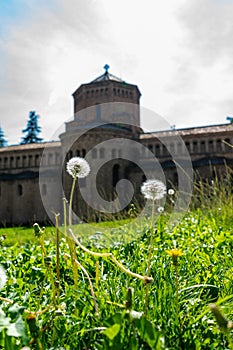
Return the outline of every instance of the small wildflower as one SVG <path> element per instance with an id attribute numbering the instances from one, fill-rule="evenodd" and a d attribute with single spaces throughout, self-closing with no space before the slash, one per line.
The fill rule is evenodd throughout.
<path id="1" fill-rule="evenodd" d="M 178 263 L 178 257 L 182 256 L 183 255 L 182 251 L 176 248 L 172 248 L 174 249 L 167 250 L 166 252 L 172 259 L 173 265 L 177 265 Z"/>
<path id="2" fill-rule="evenodd" d="M 0 290 L 4 287 L 7 281 L 7 276 L 5 271 L 3 267 L 1 265 L 0 267 Z"/>
<path id="3" fill-rule="evenodd" d="M 168 188 L 168 195 L 172 196 L 173 194 L 174 196 L 175 192 L 171 187 L 169 190 Z"/>
<path id="4" fill-rule="evenodd" d="M 88 163 L 84 158 L 78 157 L 73 157 L 75 158 L 71 158 L 67 163 L 66 171 L 74 178 L 84 178 L 88 175 L 90 171 L 90 167 Z"/>
<path id="5" fill-rule="evenodd" d="M 161 213 L 160 214 L 164 212 L 164 207 L 158 207 L 157 211 L 159 212 L 157 213 Z"/>
<path id="6" fill-rule="evenodd" d="M 154 201 L 163 198 L 166 194 L 166 187 L 164 183 L 162 181 L 154 179 L 149 179 L 143 183 L 141 187 L 141 191 L 145 198 L 150 199 Z"/>

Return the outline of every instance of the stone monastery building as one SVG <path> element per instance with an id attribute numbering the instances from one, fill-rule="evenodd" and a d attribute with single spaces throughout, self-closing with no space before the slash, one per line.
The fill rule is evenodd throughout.
<path id="1" fill-rule="evenodd" d="M 0 148 L 0 225 L 15 225 L 32 224 L 36 222 L 44 223 L 52 220 L 53 213 L 63 213 L 63 197 L 68 200 L 73 179 L 66 173 L 66 162 L 72 157 L 78 156 L 86 158 L 90 164 L 91 170 L 91 175 L 77 183 L 76 194 L 74 198 L 74 207 L 78 217 L 85 220 L 98 218 L 99 213 L 106 211 L 116 197 L 116 191 L 120 190 L 124 198 L 122 203 L 118 203 L 120 209 L 127 207 L 128 188 L 133 187 L 132 201 L 140 204 L 140 187 L 143 181 L 151 176 L 155 177 L 158 170 L 158 177 L 169 184 L 180 185 L 180 178 L 179 169 L 183 169 L 184 174 L 193 170 L 194 178 L 210 179 L 214 176 L 224 176 L 227 167 L 232 168 L 233 164 L 233 148 L 229 145 L 233 144 L 233 124 L 228 124 L 182 129 L 170 129 L 163 131 L 143 132 L 140 125 L 140 92 L 137 86 L 126 82 L 109 73 L 109 68 L 106 64 L 104 74 L 87 84 L 83 84 L 73 93 L 74 103 L 74 119 L 65 125 L 65 132 L 59 136 L 60 140 L 52 142 L 11 146 Z M 121 182 L 122 178 L 131 182 L 131 187 L 126 183 Z M 122 183 L 122 187 L 117 189 L 117 183 Z"/>

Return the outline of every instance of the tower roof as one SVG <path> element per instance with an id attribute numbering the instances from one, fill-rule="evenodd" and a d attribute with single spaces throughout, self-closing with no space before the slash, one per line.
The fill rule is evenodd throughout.
<path id="1" fill-rule="evenodd" d="M 105 70 L 104 74 L 101 75 L 92 81 L 90 82 L 93 83 L 105 81 L 112 80 L 110 81 L 125 82 L 122 79 L 115 76 L 108 71 L 110 67 L 107 63 L 103 68 L 105 69 Z"/>

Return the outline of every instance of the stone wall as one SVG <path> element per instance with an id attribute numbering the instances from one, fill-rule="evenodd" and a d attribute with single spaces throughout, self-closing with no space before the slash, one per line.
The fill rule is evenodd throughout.
<path id="1" fill-rule="evenodd" d="M 44 208 L 43 203 L 43 197 L 47 197 L 52 188 L 54 192 L 54 198 L 56 201 L 57 192 L 54 173 L 60 166 L 60 142 L 52 142 L 49 144 L 42 143 L 38 144 L 11 146 L 0 149 L 0 225 L 18 225 L 31 224 L 36 221 L 39 222 L 45 222 L 49 220 L 47 213 Z M 44 176 L 41 177 L 41 187 L 39 183 L 39 172 L 41 163 L 43 166 Z M 49 170 L 53 169 L 53 175 L 52 179 Z M 47 186 L 50 180 L 52 186 Z M 45 145 L 48 152 L 44 152 Z"/>
<path id="2" fill-rule="evenodd" d="M 145 180 L 145 176 L 141 170 L 131 162 L 125 161 L 121 145 L 117 147 L 113 145 L 106 148 L 98 146 L 101 142 L 118 137 L 124 139 L 135 139 L 132 131 L 121 128 L 96 128 L 81 136 L 74 130 L 70 130 L 61 135 L 61 142 L 55 142 L 5 147 L 0 149 L 0 225 L 15 225 L 32 224 L 36 221 L 41 222 L 51 221 L 51 216 L 56 212 L 62 213 L 62 199 L 64 194 L 69 201 L 72 178 L 66 174 L 65 167 L 66 161 L 75 156 L 87 157 L 92 167 L 100 161 L 104 164 L 97 177 L 97 188 L 105 200 L 112 200 L 114 196 L 114 189 L 118 180 L 125 178 L 132 182 L 136 192 L 139 193 L 141 183 Z M 158 159 L 163 168 L 167 181 L 174 183 L 178 181 L 176 166 L 172 161 L 174 153 L 181 160 L 185 155 L 185 147 L 192 160 L 193 166 L 198 178 L 210 179 L 217 174 L 223 176 L 227 172 L 226 165 L 233 169 L 233 125 L 228 125 L 178 130 L 141 134 L 139 139 L 134 140 L 142 143 L 145 147 L 137 157 L 146 161 L 148 168 L 154 156 Z M 84 217 L 95 218 L 95 214 L 82 199 L 77 185 L 77 194 L 74 200 L 74 207 L 78 208 L 79 214 Z M 79 185 L 90 189 L 90 197 L 93 184 L 90 178 L 81 181 Z M 139 200 L 136 194 L 135 201 Z"/>

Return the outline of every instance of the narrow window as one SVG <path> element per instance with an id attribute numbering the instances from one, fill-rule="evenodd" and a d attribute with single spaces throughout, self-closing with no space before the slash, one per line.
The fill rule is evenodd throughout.
<path id="1" fill-rule="evenodd" d="M 190 142 L 185 142 L 185 145 L 188 151 L 190 151 Z"/>
<path id="2" fill-rule="evenodd" d="M 162 152 L 163 157 L 164 156 L 168 156 L 169 154 L 167 149 L 165 145 L 163 145 Z"/>
<path id="3" fill-rule="evenodd" d="M 100 148 L 100 158 L 104 158 L 105 156 L 105 149 L 104 148 Z"/>
<path id="4" fill-rule="evenodd" d="M 112 176 L 112 181 L 113 187 L 115 187 L 119 180 L 119 170 L 120 166 L 117 164 L 116 163 L 113 167 Z"/>
<path id="5" fill-rule="evenodd" d="M 32 165 L 32 155 L 29 155 L 29 167 L 33 166 Z"/>
<path id="6" fill-rule="evenodd" d="M 23 188 L 21 184 L 19 184 L 17 189 L 18 195 L 18 196 L 22 196 L 23 194 Z"/>
<path id="7" fill-rule="evenodd" d="M 216 143 L 216 147 L 218 152 L 221 152 L 222 150 L 222 143 L 221 139 L 218 139 Z"/>
<path id="8" fill-rule="evenodd" d="M 53 154 L 50 153 L 48 157 L 48 165 L 52 165 L 53 161 Z"/>
<path id="9" fill-rule="evenodd" d="M 209 152 L 213 152 L 214 148 L 214 145 L 213 140 L 209 140 L 209 144 L 208 142 L 209 146 Z"/>
<path id="10" fill-rule="evenodd" d="M 149 145 L 148 147 L 149 151 L 153 153 L 153 145 Z"/>
<path id="11" fill-rule="evenodd" d="M 37 155 L 39 154 L 35 155 L 35 165 L 38 166 L 39 166 L 39 155 Z"/>
<path id="12" fill-rule="evenodd" d="M 56 153 L 56 164 L 60 164 L 60 154 L 58 153 Z"/>
<path id="13" fill-rule="evenodd" d="M 200 145 L 200 149 L 201 153 L 205 153 L 206 151 L 206 145 L 204 140 L 202 141 L 201 141 Z"/>
<path id="14" fill-rule="evenodd" d="M 26 167 L 26 165 L 27 157 L 25 156 L 23 156 L 23 162 L 22 166 L 25 167 Z"/>
<path id="15" fill-rule="evenodd" d="M 20 167 L 20 158 L 18 155 L 16 158 L 16 166 L 17 168 Z"/>
<path id="16" fill-rule="evenodd" d="M 193 144 L 193 153 L 197 153 L 198 151 L 198 145 L 197 141 L 194 141 Z"/>
<path id="17" fill-rule="evenodd" d="M 97 158 L 97 150 L 96 149 L 92 149 L 92 158 L 95 159 Z"/>

